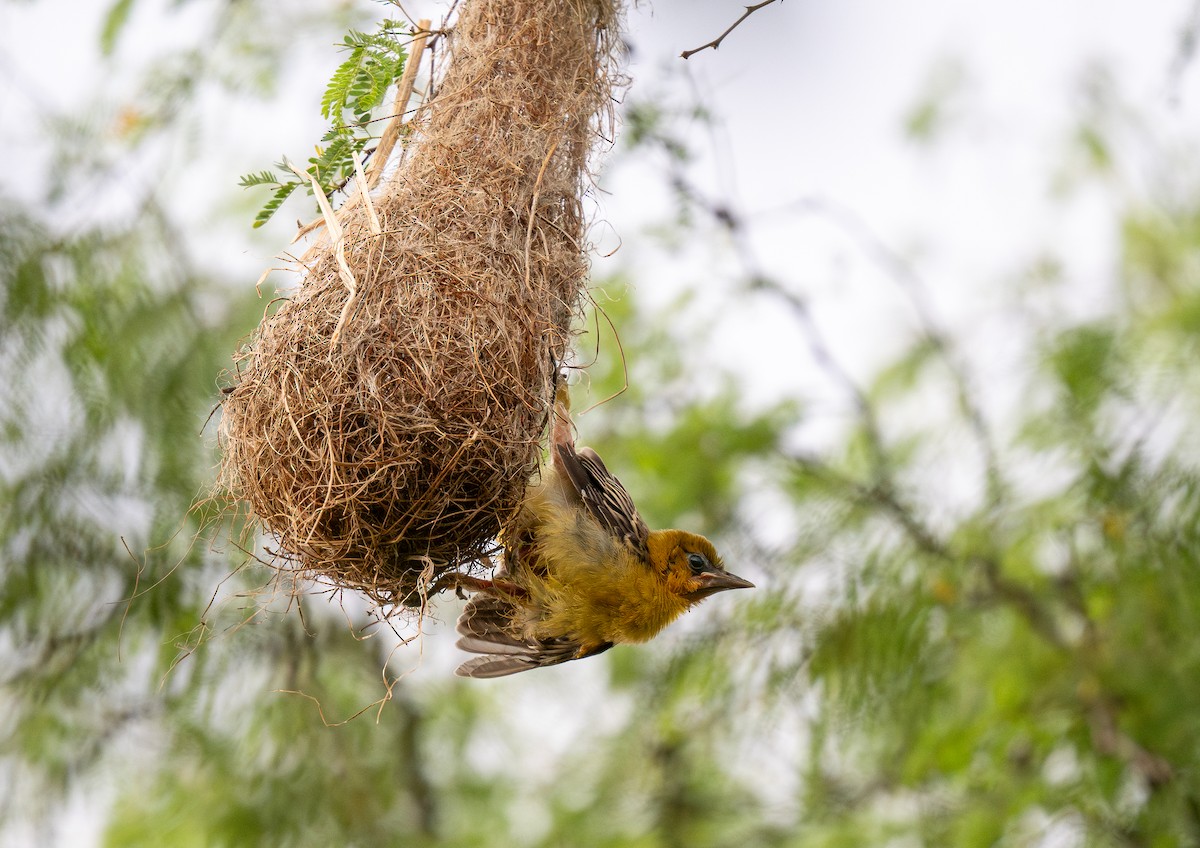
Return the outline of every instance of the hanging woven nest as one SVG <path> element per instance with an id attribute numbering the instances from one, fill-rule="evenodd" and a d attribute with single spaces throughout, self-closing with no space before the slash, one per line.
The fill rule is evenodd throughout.
<path id="1" fill-rule="evenodd" d="M 437 574 L 479 563 L 516 509 L 541 456 L 541 440 L 553 395 L 553 374 L 570 341 L 585 282 L 584 227 L 580 201 L 590 153 L 607 123 L 610 106 L 615 15 L 612 0 L 470 0 L 448 36 L 448 59 L 436 82 L 436 94 L 409 125 L 409 140 L 386 182 L 370 201 L 347 202 L 304 258 L 301 288 L 266 317 L 237 360 L 236 375 L 221 412 L 222 483 L 277 540 L 281 566 L 365 594 L 382 605 L 415 604 Z"/>

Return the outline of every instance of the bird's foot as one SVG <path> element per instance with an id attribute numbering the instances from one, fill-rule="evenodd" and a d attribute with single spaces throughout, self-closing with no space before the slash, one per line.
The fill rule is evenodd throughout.
<path id="1" fill-rule="evenodd" d="M 428 594 L 431 596 L 453 587 L 457 596 L 462 600 L 466 597 L 465 592 L 482 593 L 496 597 L 508 599 L 524 597 L 527 593 L 519 586 L 506 580 L 478 578 L 458 572 L 451 572 L 442 575 L 431 585 Z"/>

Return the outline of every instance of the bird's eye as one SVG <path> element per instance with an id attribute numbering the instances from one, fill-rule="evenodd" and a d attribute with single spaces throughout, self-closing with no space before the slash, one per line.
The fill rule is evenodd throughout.
<path id="1" fill-rule="evenodd" d="M 688 556 L 688 562 L 691 568 L 694 573 L 701 573 L 710 567 L 709 561 L 701 554 L 697 554 L 693 553 Z"/>

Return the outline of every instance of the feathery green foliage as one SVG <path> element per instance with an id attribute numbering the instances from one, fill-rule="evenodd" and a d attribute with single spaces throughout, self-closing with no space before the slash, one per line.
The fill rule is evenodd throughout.
<path id="1" fill-rule="evenodd" d="M 303 173 L 318 184 L 325 195 L 331 198 L 353 178 L 356 159 L 361 158 L 371 142 L 377 139 L 374 128 L 377 121 L 376 113 L 391 88 L 403 75 L 407 54 L 404 45 L 405 34 L 412 28 L 406 23 L 394 20 L 382 20 L 374 32 L 368 33 L 352 29 L 344 36 L 342 47 L 348 54 L 331 76 L 320 103 L 321 114 L 331 123 Z M 274 171 L 263 171 L 244 175 L 238 184 L 243 187 L 274 186 L 273 194 L 254 218 L 254 228 L 264 225 L 299 187 L 312 194 L 311 181 L 301 179 L 286 159 L 274 165 Z"/>

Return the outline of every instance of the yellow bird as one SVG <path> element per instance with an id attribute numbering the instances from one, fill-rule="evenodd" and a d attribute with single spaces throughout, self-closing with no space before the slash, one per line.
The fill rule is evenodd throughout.
<path id="1" fill-rule="evenodd" d="M 457 675 L 479 678 L 496 677 L 594 655 L 617 644 L 645 642 L 701 600 L 723 590 L 754 587 L 751 583 L 726 571 L 712 543 L 701 535 L 672 529 L 651 531 L 638 514 L 630 495 L 591 448 L 575 449 L 569 414 L 569 403 L 565 381 L 557 390 L 549 463 L 529 486 L 516 521 L 501 540 L 504 550 L 503 566 L 488 580 L 459 575 L 458 587 L 475 592 L 458 621 L 459 648 L 479 655 L 458 667 Z"/>

